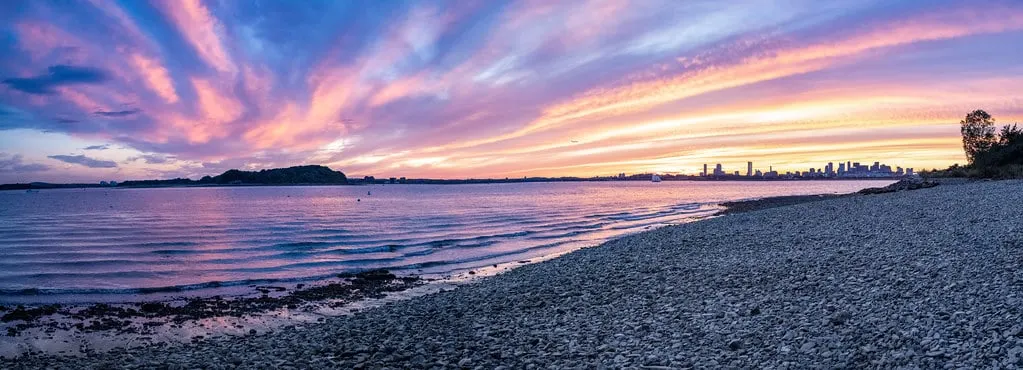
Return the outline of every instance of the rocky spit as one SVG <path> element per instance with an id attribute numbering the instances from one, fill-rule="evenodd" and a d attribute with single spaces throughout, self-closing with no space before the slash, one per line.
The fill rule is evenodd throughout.
<path id="1" fill-rule="evenodd" d="M 0 368 L 455 368 L 486 369 L 579 368 L 823 368 L 842 367 L 977 368 L 1023 368 L 1023 181 L 973 183 L 894 193 L 845 197 L 741 213 L 640 233 L 443 292 L 328 320 L 321 324 L 258 335 L 65 358 L 30 355 L 0 362 Z"/>

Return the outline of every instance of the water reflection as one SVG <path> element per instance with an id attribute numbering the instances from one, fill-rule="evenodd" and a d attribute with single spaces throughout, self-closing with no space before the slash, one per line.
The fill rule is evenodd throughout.
<path id="1" fill-rule="evenodd" d="M 253 280 L 279 279 L 289 281 L 315 280 L 349 271 L 377 268 L 399 269 L 412 274 L 442 275 L 455 271 L 563 253 L 619 235 L 710 214 L 720 201 L 779 195 L 851 192 L 865 187 L 885 185 L 885 181 L 822 181 L 814 182 L 665 182 L 656 184 L 635 182 L 545 183 L 460 185 L 382 185 L 363 187 L 280 187 L 50 190 L 34 194 L 0 191 L 0 254 L 0 301 L 27 299 L 22 289 L 38 289 L 40 300 L 91 300 L 102 295 L 105 300 L 130 299 L 139 288 L 179 287 L 201 295 L 204 289 L 249 285 Z"/>

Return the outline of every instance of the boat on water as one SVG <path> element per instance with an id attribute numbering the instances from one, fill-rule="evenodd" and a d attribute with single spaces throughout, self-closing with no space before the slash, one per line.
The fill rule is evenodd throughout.
<path id="1" fill-rule="evenodd" d="M 661 182 L 662 180 L 658 175 L 654 174 L 652 177 L 651 181 L 656 183 L 657 182 Z"/>
<path id="2" fill-rule="evenodd" d="M 39 191 L 40 190 L 33 189 L 29 189 L 25 191 L 27 192 L 25 193 L 38 193 Z"/>

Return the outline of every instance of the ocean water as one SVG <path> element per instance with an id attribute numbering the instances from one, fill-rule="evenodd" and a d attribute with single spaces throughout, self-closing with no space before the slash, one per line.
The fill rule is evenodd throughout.
<path id="1" fill-rule="evenodd" d="M 55 302 L 136 301 L 157 294 L 219 294 L 224 288 L 286 282 L 316 282 L 343 273 L 384 267 L 403 274 L 439 276 L 495 264 L 514 263 L 568 252 L 626 234 L 714 214 L 722 201 L 781 195 L 851 192 L 866 187 L 887 185 L 891 181 L 803 181 L 795 182 L 583 182 L 458 185 L 410 185 L 116 189 L 62 189 L 28 193 L 20 191 L 0 192 L 0 302 Z"/>

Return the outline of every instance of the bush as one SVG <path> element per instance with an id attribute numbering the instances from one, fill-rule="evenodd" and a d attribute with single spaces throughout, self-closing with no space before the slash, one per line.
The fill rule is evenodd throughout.
<path id="1" fill-rule="evenodd" d="M 952 177 L 1005 178 L 1023 178 L 1023 130 L 1016 124 L 1003 126 L 996 136 L 995 131 L 994 118 L 982 110 L 975 110 L 967 115 L 961 122 L 961 129 L 964 151 L 970 163 L 966 168 L 954 165 L 943 171 L 929 171 L 926 176 L 937 177 Z"/>

